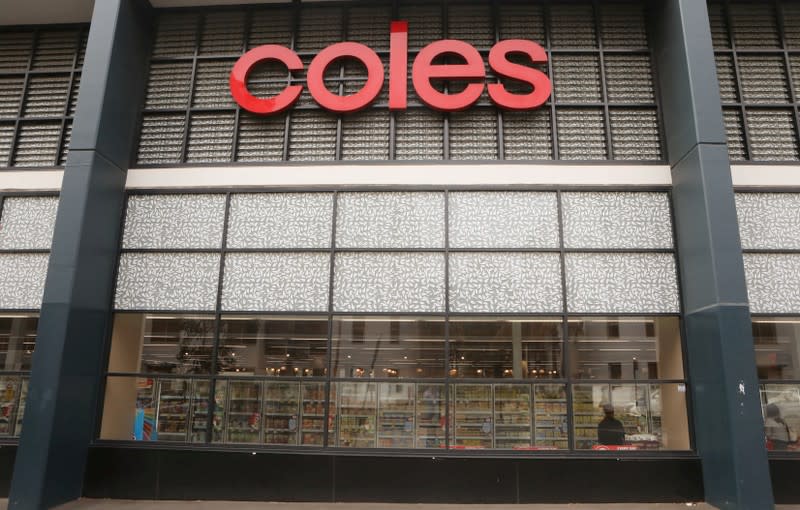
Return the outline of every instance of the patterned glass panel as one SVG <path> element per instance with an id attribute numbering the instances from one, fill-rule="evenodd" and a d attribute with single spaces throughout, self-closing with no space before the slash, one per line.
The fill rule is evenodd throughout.
<path id="1" fill-rule="evenodd" d="M 442 39 L 444 35 L 442 24 L 442 6 L 426 4 L 419 5 L 405 4 L 400 6 L 398 19 L 408 21 L 410 27 L 414 27 L 413 30 L 409 30 L 408 41 L 408 45 L 409 49 L 420 49 L 431 42 Z"/>
<path id="2" fill-rule="evenodd" d="M 740 110 L 736 109 L 729 109 L 725 108 L 723 112 L 724 121 L 727 134 L 727 142 L 729 155 L 730 159 L 735 161 L 746 159 L 746 152 L 743 121 Z"/>
<path id="3" fill-rule="evenodd" d="M 675 260 L 673 254 L 653 253 L 566 253 L 565 258 L 567 289 L 567 309 L 569 313 L 676 313 L 680 311 Z"/>
<path id="4" fill-rule="evenodd" d="M 369 110 L 346 116 L 342 120 L 342 160 L 389 160 L 390 116 L 388 110 L 378 109 L 376 110 Z"/>
<path id="5" fill-rule="evenodd" d="M 353 7 L 348 10 L 347 29 L 347 41 L 355 41 L 364 44 L 375 50 L 385 50 L 389 48 L 389 33 L 385 28 L 390 26 L 391 18 L 391 11 L 381 4 L 374 6 L 361 6 Z"/>
<path id="6" fill-rule="evenodd" d="M 608 3 L 602 2 L 600 12 L 601 37 L 605 48 L 646 48 L 648 44 L 645 18 L 644 5 L 640 4 L 616 3 Z"/>
<path id="7" fill-rule="evenodd" d="M 552 46 L 556 48 L 565 47 L 575 47 L 590 48 L 598 46 L 595 28 L 594 10 L 591 5 L 570 5 L 556 4 L 551 6 L 550 12 L 551 26 L 550 34 Z"/>
<path id="8" fill-rule="evenodd" d="M 769 47 L 776 48 L 780 47 L 777 23 L 774 10 L 769 2 L 754 1 L 756 2 L 736 3 L 732 2 L 729 7 L 732 22 L 731 31 L 736 46 L 740 48 Z"/>
<path id="9" fill-rule="evenodd" d="M 737 193 L 735 197 L 742 245 L 743 249 L 776 249 L 781 250 L 800 249 L 800 194 L 792 193 Z"/>
<path id="10" fill-rule="evenodd" d="M 248 47 L 251 48 L 266 44 L 276 44 L 289 47 L 291 44 L 292 30 L 291 26 L 293 17 L 291 11 L 284 9 L 270 9 L 266 10 L 260 10 L 252 12 L 252 17 L 249 38 Z"/>
<path id="11" fill-rule="evenodd" d="M 343 13 L 341 7 L 333 7 L 312 5 L 306 6 L 301 10 L 297 41 L 295 51 L 318 51 L 330 45 L 341 41 L 344 34 L 343 25 Z"/>
<path id="12" fill-rule="evenodd" d="M 800 313 L 800 294 L 798 290 L 800 286 L 800 254 L 753 254 L 744 254 L 744 265 L 751 313 Z"/>
<path id="13" fill-rule="evenodd" d="M 642 161 L 653 160 L 653 161 L 662 159 L 658 115 L 655 109 L 645 110 L 626 108 L 611 108 L 609 114 L 612 144 L 615 160 L 638 160 Z"/>
<path id="14" fill-rule="evenodd" d="M 35 309 L 40 308 L 42 299 L 49 258 L 49 254 L 0 254 L 0 285 L 4 289 L 0 296 L 0 309 Z"/>
<path id="15" fill-rule="evenodd" d="M 528 39 L 536 41 L 545 41 L 545 25 L 544 10 L 541 5 L 531 4 L 506 4 L 500 9 L 499 18 L 499 35 L 501 40 L 508 39 Z"/>
<path id="16" fill-rule="evenodd" d="M 123 253 L 120 258 L 118 271 L 115 304 L 115 309 L 132 310 L 186 310 L 209 311 L 215 308 L 218 287 L 220 255 L 203 253 Z"/>
<path id="17" fill-rule="evenodd" d="M 442 159 L 444 154 L 443 133 L 443 114 L 425 109 L 411 109 L 404 112 L 398 113 L 396 119 L 396 160 L 433 160 Z"/>
<path id="18" fill-rule="evenodd" d="M 61 133 L 61 121 L 47 122 L 34 122 L 28 121 L 20 124 L 16 150 L 14 154 L 13 166 L 26 167 L 45 167 L 55 165 L 59 153 Z"/>
<path id="19" fill-rule="evenodd" d="M 170 13 L 159 16 L 157 26 L 153 54 L 155 56 L 191 56 L 194 52 L 200 19 L 198 14 L 194 13 L 188 13 L 174 14 Z"/>
<path id="20" fill-rule="evenodd" d="M 139 164 L 159 164 L 180 163 L 182 155 L 182 148 L 185 125 L 185 114 L 171 114 L 169 115 L 145 115 L 142 121 L 137 160 Z"/>
<path id="21" fill-rule="evenodd" d="M 550 110 L 544 108 L 529 112 L 503 112 L 503 133 L 504 153 L 506 160 L 549 160 L 553 158 L 552 143 L 552 128 L 550 114 Z"/>
<path id="22" fill-rule="evenodd" d="M 79 29 L 69 29 L 67 30 L 49 30 L 39 33 L 33 57 L 32 64 L 32 69 L 61 68 L 72 68 L 78 48 L 81 34 Z"/>
<path id="23" fill-rule="evenodd" d="M 445 262 L 443 254 L 435 253 L 340 253 L 336 255 L 334 267 L 334 312 L 443 312 L 445 305 Z"/>
<path id="24" fill-rule="evenodd" d="M 198 61 L 196 71 L 196 84 L 193 91 L 192 106 L 196 107 L 219 108 L 224 107 L 233 109 L 236 105 L 231 95 L 229 81 L 231 71 L 236 61 L 234 60 L 225 60 L 215 61 Z"/>
<path id="25" fill-rule="evenodd" d="M 30 117 L 58 117 L 65 113 L 70 86 L 70 74 L 59 75 L 31 76 L 29 80 L 23 108 L 23 115 Z"/>
<path id="26" fill-rule="evenodd" d="M 231 160 L 231 156 L 235 117 L 233 111 L 223 113 L 192 113 L 190 120 L 190 128 L 187 143 L 187 162 L 226 162 Z"/>
<path id="27" fill-rule="evenodd" d="M 19 106 L 22 100 L 24 88 L 24 76 L 0 76 L 0 118 L 13 119 L 17 117 L 19 113 Z"/>
<path id="28" fill-rule="evenodd" d="M 231 196 L 227 242 L 228 248 L 241 249 L 330 248 L 333 199 L 330 193 L 264 193 L 260 194 L 236 194 Z"/>
<path id="29" fill-rule="evenodd" d="M 128 198 L 122 248 L 155 249 L 201 248 L 212 249 L 221 247 L 225 208 L 225 195 L 135 195 Z"/>
<path id="30" fill-rule="evenodd" d="M 557 126 L 560 158 L 566 160 L 601 160 L 606 159 L 608 154 L 606 139 L 604 113 L 600 108 L 583 109 L 557 109 Z"/>
<path id="31" fill-rule="evenodd" d="M 473 108 L 467 111 L 450 114 L 449 128 L 450 132 L 450 157 L 454 160 L 494 160 L 498 158 L 497 130 L 497 115 L 496 111 L 488 109 Z"/>
<path id="32" fill-rule="evenodd" d="M 748 109 L 746 113 L 748 131 L 750 135 L 751 159 L 763 161 L 798 160 L 798 145 L 793 112 L 789 110 L 764 110 Z"/>
<path id="33" fill-rule="evenodd" d="M 33 31 L 3 31 L 0 35 L 0 72 L 14 72 L 25 71 L 29 62 L 33 48 Z"/>
<path id="34" fill-rule="evenodd" d="M 450 276 L 450 312 L 486 313 L 557 313 L 562 311 L 562 295 L 560 262 L 558 253 L 451 253 L 449 266 Z"/>
<path id="35" fill-rule="evenodd" d="M 207 14 L 204 19 L 202 36 L 200 41 L 199 50 L 200 54 L 223 53 L 238 53 L 242 50 L 245 25 L 245 11 L 222 11 Z"/>
<path id="36" fill-rule="evenodd" d="M 172 108 L 186 108 L 189 92 L 191 88 L 192 62 L 180 62 L 160 63 L 156 62 L 151 65 L 145 101 L 145 107 L 149 109 Z"/>
<path id="37" fill-rule="evenodd" d="M 335 159 L 335 146 L 337 126 L 336 116 L 321 111 L 297 111 L 292 113 L 290 123 L 289 160 L 312 161 L 331 160 Z"/>
<path id="38" fill-rule="evenodd" d="M 271 161 L 279 161 L 283 159 L 283 149 L 286 120 L 285 116 L 260 117 L 241 112 L 240 117 L 236 160 L 246 162 Z"/>
<path id="39" fill-rule="evenodd" d="M 783 56 L 770 56 L 760 55 L 756 56 L 740 55 L 738 61 L 743 100 L 748 103 L 759 104 L 785 103 L 790 101 L 790 92 Z"/>
<path id="40" fill-rule="evenodd" d="M 598 55 L 583 55 L 557 54 L 553 59 L 553 94 L 558 103 L 590 103 L 602 101 L 602 88 L 600 74 L 600 61 Z"/>
<path id="41" fill-rule="evenodd" d="M 784 0 L 781 5 L 783 17 L 784 39 L 785 37 L 786 46 L 790 48 L 796 48 L 800 47 L 800 5 L 792 0 Z"/>
<path id="42" fill-rule="evenodd" d="M 636 249 L 673 248 L 672 236 L 671 215 L 667 193 L 597 192 L 567 192 L 562 194 L 564 233 L 564 243 L 566 248 L 623 249 Z"/>
<path id="43" fill-rule="evenodd" d="M 714 48 L 730 48 L 730 44 L 728 31 L 727 20 L 725 13 L 721 4 L 716 2 L 711 2 L 708 6 L 708 10 L 713 44 Z"/>
<path id="44" fill-rule="evenodd" d="M 224 281 L 222 299 L 222 309 L 226 311 L 328 311 L 330 253 L 228 253 L 225 258 Z"/>
<path id="45" fill-rule="evenodd" d="M 619 55 L 609 54 L 604 57 L 608 102 L 651 103 L 655 102 L 655 94 L 650 59 L 649 55 Z"/>
<path id="46" fill-rule="evenodd" d="M 447 32 L 449 38 L 463 40 L 478 48 L 490 48 L 495 42 L 495 36 L 492 21 L 491 5 L 487 3 L 479 4 L 454 4 L 448 4 L 448 27 Z"/>
<path id="47" fill-rule="evenodd" d="M 437 248 L 444 247 L 445 238 L 444 193 L 437 193 L 394 192 L 390 193 L 341 193 L 338 198 L 336 243 L 338 248 Z"/>
<path id="48" fill-rule="evenodd" d="M 10 123 L 0 123 L 0 167 L 5 166 L 7 163 L 10 156 L 12 146 L 14 137 L 15 127 L 14 122 Z"/>
<path id="49" fill-rule="evenodd" d="M 50 249 L 58 205 L 58 197 L 7 197 L 3 202 L 0 220 L 0 249 Z"/>
<path id="50" fill-rule="evenodd" d="M 450 192 L 449 197 L 449 240 L 451 248 L 558 248 L 558 223 L 557 202 L 555 193 L 541 192 Z"/>
<path id="51" fill-rule="evenodd" d="M 727 54 L 718 54 L 715 56 L 716 62 L 716 67 L 720 90 L 721 100 L 727 103 L 738 102 L 738 97 L 735 67 L 732 56 Z"/>

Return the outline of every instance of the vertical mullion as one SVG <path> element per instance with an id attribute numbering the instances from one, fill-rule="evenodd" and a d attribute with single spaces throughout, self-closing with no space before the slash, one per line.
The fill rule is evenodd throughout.
<path id="1" fill-rule="evenodd" d="M 219 351 L 221 322 L 222 295 L 223 289 L 225 259 L 226 261 L 228 227 L 230 210 L 231 194 L 227 193 L 225 197 L 223 219 L 223 229 L 220 250 L 220 257 L 218 273 L 218 283 L 215 307 L 214 330 L 211 365 L 210 371 L 209 392 L 206 421 L 206 443 L 213 442 L 213 425 L 212 427 L 214 413 Z M 225 418 L 227 421 L 227 414 Z"/>
<path id="2" fill-rule="evenodd" d="M 800 149 L 800 142 L 797 138 L 800 137 L 800 119 L 798 119 L 798 114 L 797 99 L 794 86 L 794 82 L 789 54 L 787 47 L 785 35 L 785 20 L 781 2 L 774 0 L 774 7 L 776 16 L 777 28 L 778 28 L 787 80 L 792 106 L 795 142 Z"/>
<path id="3" fill-rule="evenodd" d="M 332 343 L 333 331 L 333 316 L 334 308 L 333 304 L 334 292 L 334 272 L 336 249 L 336 243 L 338 204 L 338 191 L 332 192 L 332 211 L 331 226 L 330 249 L 329 272 L 328 307 L 327 313 L 328 321 L 327 356 L 328 356 L 327 371 L 325 381 L 323 423 L 323 439 L 322 444 L 323 448 L 332 446 L 328 444 L 329 432 L 330 397 L 333 377 L 332 371 L 333 363 Z M 338 436 L 338 427 L 336 430 Z"/>
<path id="4" fill-rule="evenodd" d="M 68 84 L 66 100 L 61 121 L 61 128 L 60 141 L 58 145 L 58 150 L 56 155 L 54 164 L 58 166 L 65 140 L 67 119 L 69 114 L 70 103 L 74 87 L 75 71 L 77 64 L 77 60 L 82 40 L 83 30 L 81 29 L 77 31 L 76 51 L 73 56 L 73 60 L 70 72 L 69 84 Z"/>
<path id="5" fill-rule="evenodd" d="M 232 148 L 231 155 L 231 162 L 237 162 L 238 143 L 240 124 L 241 107 L 237 102 L 236 106 L 233 130 Z M 252 9 L 247 9 L 245 12 L 245 29 L 243 34 L 242 49 L 242 53 L 247 52 L 249 45 L 249 40 L 252 24 Z"/>
<path id="6" fill-rule="evenodd" d="M 496 156 L 498 160 L 505 160 L 504 147 L 504 133 L 503 112 L 501 108 L 495 107 L 497 119 L 497 147 Z M 498 12 L 497 0 L 492 0 L 491 9 L 492 20 L 494 31 L 494 43 L 496 44 L 500 39 L 499 27 L 500 19 Z M 496 79 L 496 83 L 501 83 L 499 75 Z"/>
<path id="7" fill-rule="evenodd" d="M 450 114 L 446 112 L 442 113 L 443 121 L 443 160 L 450 160 L 450 143 L 449 126 Z M 448 38 L 448 0 L 442 0 L 441 9 L 442 30 L 443 40 Z M 449 93 L 449 87 L 448 82 L 445 81 L 444 88 L 445 95 Z"/>
<path id="8" fill-rule="evenodd" d="M 732 17 L 730 11 L 729 0 L 724 0 L 722 6 L 727 28 L 727 35 L 730 46 L 734 66 L 736 90 L 739 102 L 739 111 L 741 115 L 746 155 L 744 159 L 752 160 L 752 154 L 749 129 L 746 114 L 745 101 L 741 84 L 741 76 L 738 61 L 737 50 L 733 30 Z"/>
<path id="9" fill-rule="evenodd" d="M 289 47 L 294 51 L 297 45 L 298 31 L 300 19 L 300 13 L 301 5 L 299 0 L 293 0 L 292 7 L 293 5 L 292 14 L 293 18 L 291 23 L 290 38 L 290 42 Z M 290 133 L 292 109 L 288 109 L 285 115 L 282 161 L 288 161 L 289 159 Z M 292 83 L 292 72 L 287 70 L 287 85 Z M 302 393 L 302 386 L 301 388 L 301 395 Z"/>
<path id="10" fill-rule="evenodd" d="M 34 29 L 31 44 L 31 50 L 23 82 L 23 86 L 18 107 L 18 114 L 15 122 L 14 131 L 12 135 L 12 143 L 9 151 L 7 167 L 12 167 L 14 163 L 15 154 L 18 147 L 20 126 L 29 85 L 30 72 L 32 69 L 33 60 L 38 46 L 39 33 L 39 29 Z"/>
<path id="11" fill-rule="evenodd" d="M 597 0 L 593 0 L 592 5 L 599 60 L 601 85 L 601 89 L 605 127 L 605 132 L 607 147 L 607 160 L 614 160 L 614 151 L 613 149 L 608 100 L 606 81 L 606 74 L 604 58 L 604 51 L 602 34 L 600 5 Z"/>
<path id="12" fill-rule="evenodd" d="M 198 60 L 199 48 L 203 33 L 205 21 L 205 16 L 200 14 L 197 21 L 196 30 L 195 47 L 192 62 L 192 70 L 184 124 L 184 128 L 181 157 L 179 163 L 185 163 L 187 159 L 188 147 L 188 141 L 190 128 L 191 110 L 196 82 Z"/>
<path id="13" fill-rule="evenodd" d="M 545 34 L 545 46 L 548 58 L 547 65 L 548 76 L 552 84 L 554 82 L 553 65 L 553 59 L 552 46 L 550 34 L 551 17 L 550 2 L 542 6 L 543 10 L 542 15 Z M 550 121 L 552 155 L 553 160 L 559 160 L 559 149 L 556 114 L 555 94 L 552 90 L 549 100 L 550 104 L 550 112 L 551 116 Z"/>
<path id="14" fill-rule="evenodd" d="M 338 161 L 342 159 L 342 147 L 343 143 L 342 139 L 343 123 L 343 115 L 338 113 L 337 118 L 336 139 L 335 154 L 334 159 Z M 347 39 L 348 18 L 349 14 L 349 7 L 339 7 L 342 21 L 341 34 L 341 40 L 346 41 Z M 338 92 L 339 96 L 344 95 L 345 66 L 343 62 L 339 62 L 339 75 Z"/>
<path id="15" fill-rule="evenodd" d="M 561 189 L 556 191 L 557 207 L 557 215 L 559 238 L 559 253 L 561 268 L 562 302 L 562 356 L 561 378 L 566 380 L 565 389 L 565 399 L 567 422 L 567 449 L 571 450 L 575 449 L 574 420 L 572 402 L 572 377 L 569 368 L 570 359 L 569 350 L 569 337 L 568 304 L 566 276 L 566 256 L 564 238 L 563 205 L 562 194 Z"/>
<path id="16" fill-rule="evenodd" d="M 444 312 L 445 318 L 444 328 L 445 344 L 444 356 L 445 360 L 445 380 L 444 389 L 445 395 L 444 399 L 445 405 L 445 448 L 449 449 L 451 444 L 450 441 L 451 424 L 450 407 L 450 313 L 449 274 L 449 247 L 450 243 L 449 222 L 449 190 L 444 190 L 444 231 L 445 235 L 444 244 L 445 270 L 444 280 L 445 288 L 445 308 Z"/>

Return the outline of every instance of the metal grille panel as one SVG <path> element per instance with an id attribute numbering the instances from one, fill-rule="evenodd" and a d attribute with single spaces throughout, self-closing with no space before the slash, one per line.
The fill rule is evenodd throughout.
<path id="1" fill-rule="evenodd" d="M 773 161 L 798 161 L 798 101 L 800 89 L 800 48 L 797 43 L 800 32 L 800 3 L 775 0 L 762 1 L 718 0 L 709 4 L 718 78 L 728 140 L 730 160 Z"/>
<path id="2" fill-rule="evenodd" d="M 662 139 L 644 12 L 644 3 L 631 2 L 601 3 L 584 0 L 565 4 L 545 2 L 518 3 L 502 0 L 495 4 L 429 2 L 392 7 L 387 4 L 303 4 L 241 7 L 223 10 L 200 9 L 159 14 L 137 161 L 141 165 L 172 165 L 202 163 L 231 162 L 287 161 L 478 160 L 595 160 L 622 159 L 663 160 Z M 359 41 L 379 52 L 388 76 L 389 23 L 393 18 L 409 21 L 409 71 L 418 50 L 432 41 L 448 38 L 464 40 L 474 45 L 485 58 L 496 40 L 514 38 L 532 39 L 545 46 L 552 63 L 537 67 L 552 76 L 556 96 L 538 111 L 521 113 L 500 110 L 491 101 L 485 88 L 477 104 L 465 112 L 444 114 L 431 110 L 419 100 L 409 78 L 408 111 L 388 111 L 388 78 L 374 103 L 363 112 L 339 116 L 325 112 L 311 97 L 305 86 L 296 106 L 278 117 L 256 117 L 240 111 L 228 91 L 229 74 L 237 55 L 260 44 L 280 44 L 294 48 L 306 67 L 321 48 L 345 40 Z M 273 97 L 289 83 L 305 84 L 305 70 L 289 75 L 284 66 L 269 62 L 256 68 L 248 78 L 248 89 L 258 97 Z M 344 60 L 329 66 L 324 82 L 331 92 L 349 95 L 363 88 L 366 77 L 362 64 Z M 527 85 L 512 79 L 501 80 L 512 93 L 528 93 Z M 464 82 L 433 83 L 440 91 L 459 92 Z M 227 119 L 200 132 L 199 119 Z M 487 83 L 497 82 L 487 65 Z M 643 133 L 629 126 L 644 126 Z M 161 134 L 164 142 L 154 143 Z"/>
<path id="3" fill-rule="evenodd" d="M 71 133 L 71 125 L 77 104 L 77 97 L 80 86 L 81 70 L 87 35 L 87 27 L 74 25 L 57 28 L 34 28 L 24 31 L 12 31 L 0 30 L 0 123 L 0 167 L 51 167 L 65 164 Z"/>

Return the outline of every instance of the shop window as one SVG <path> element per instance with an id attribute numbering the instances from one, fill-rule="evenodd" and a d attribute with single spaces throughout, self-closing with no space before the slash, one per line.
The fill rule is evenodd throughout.
<path id="1" fill-rule="evenodd" d="M 756 353 L 756 362 L 759 378 L 763 380 L 783 380 L 800 379 L 800 319 L 794 318 L 768 318 L 752 318 L 753 334 Z"/>
<path id="2" fill-rule="evenodd" d="M 469 318 L 458 317 L 450 320 L 450 377 L 463 378 L 513 378 L 517 379 L 538 378 L 563 378 L 561 367 L 561 339 L 562 323 L 559 319 Z"/>
<path id="3" fill-rule="evenodd" d="M 323 376 L 327 375 L 327 349 L 328 321 L 327 317 L 288 316 L 262 317 L 240 316 L 224 316 L 221 321 L 220 332 L 220 345 L 217 357 L 217 373 L 222 374 L 230 374 L 284 377 L 300 377 Z"/>
<path id="4" fill-rule="evenodd" d="M 415 378 L 444 377 L 445 321 L 441 318 L 393 317 L 360 317 L 344 316 L 334 318 L 333 326 L 332 365 L 334 377 L 377 378 Z"/>
<path id="5" fill-rule="evenodd" d="M 213 317 L 200 315 L 159 315 L 122 313 L 115 316 L 111 352 L 109 360 L 109 372 L 168 374 L 207 374 L 211 371 L 215 326 Z"/>
<path id="6" fill-rule="evenodd" d="M 683 362 L 678 318 L 673 317 L 627 318 L 597 318 L 569 318 L 569 340 L 571 375 L 577 379 L 623 379 L 628 380 L 683 379 Z"/>

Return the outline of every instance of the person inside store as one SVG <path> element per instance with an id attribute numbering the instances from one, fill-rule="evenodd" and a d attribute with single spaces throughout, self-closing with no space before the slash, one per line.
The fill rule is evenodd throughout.
<path id="1" fill-rule="evenodd" d="M 619 420 L 614 417 L 614 408 L 612 404 L 607 403 L 602 406 L 604 414 L 604 418 L 599 423 L 597 428 L 598 436 L 598 443 L 604 445 L 625 445 L 625 433 L 623 424 Z"/>
<path id="2" fill-rule="evenodd" d="M 781 415 L 780 409 L 776 404 L 772 403 L 766 406 L 765 429 L 765 434 L 768 441 L 768 448 L 774 450 L 786 450 L 791 443 L 797 440 L 796 434 L 783 419 Z"/>

